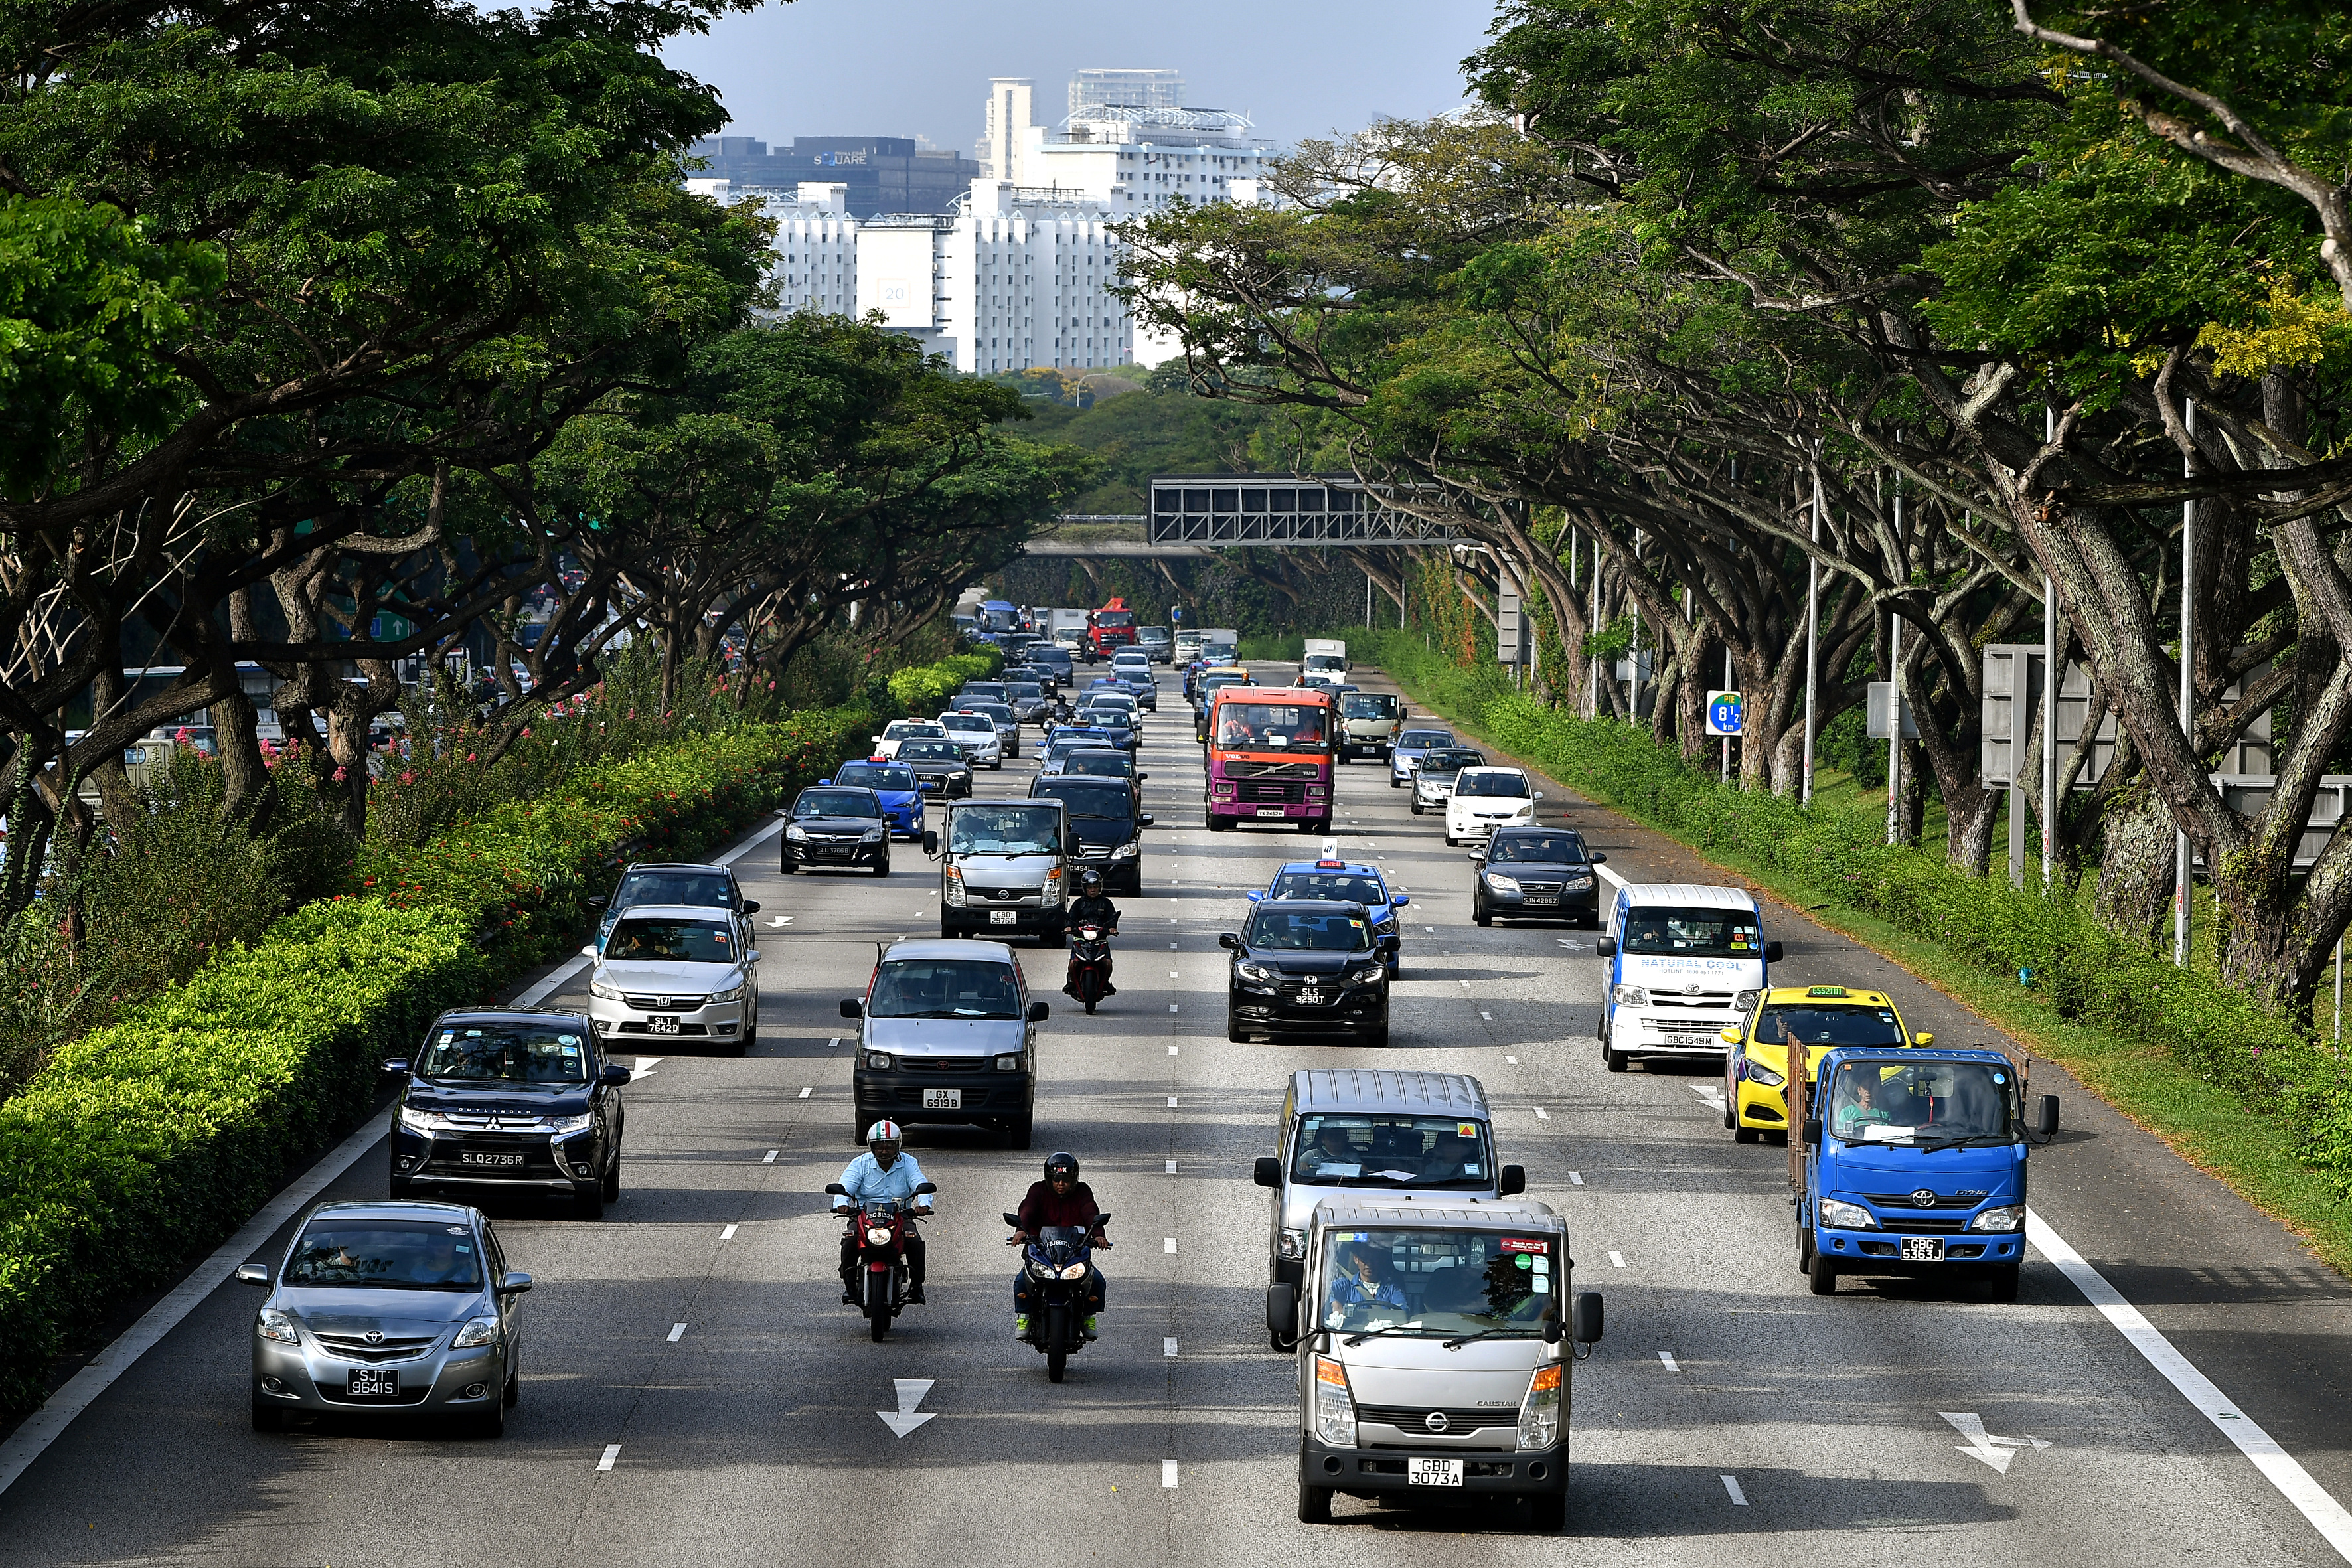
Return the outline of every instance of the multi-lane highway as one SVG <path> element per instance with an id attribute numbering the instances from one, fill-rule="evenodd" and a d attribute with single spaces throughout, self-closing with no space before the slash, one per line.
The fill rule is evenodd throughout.
<path id="1" fill-rule="evenodd" d="M 908 1142 L 939 1187 L 929 1294 L 878 1346 L 839 1297 L 824 1186 L 850 1157 L 849 1047 L 837 1000 L 862 990 L 879 941 L 937 932 L 937 869 L 903 850 L 891 878 L 777 876 L 772 836 L 739 861 L 762 927 L 762 1039 L 748 1058 L 640 1058 L 621 1199 L 594 1224 L 530 1203 L 493 1210 L 514 1267 L 534 1275 L 522 1396 L 501 1440 L 336 1425 L 261 1436 L 245 1419 L 252 1291 L 226 1281 L 128 1369 L 0 1497 L 0 1562 L 411 1564 L 1400 1563 L 1562 1561 L 1778 1563 L 1929 1552 L 1950 1563 L 2320 1563 L 2338 1559 L 2312 1519 L 2351 1492 L 2329 1381 L 2346 1368 L 2343 1283 L 2258 1237 L 2246 1279 L 2212 1273 L 2210 1238 L 2162 1266 L 2173 1229 L 2211 1221 L 2168 1194 L 2201 1192 L 2153 1142 L 2074 1094 L 2065 1142 L 2035 1156 L 2036 1209 L 2126 1293 L 2163 1281 L 2148 1321 L 2242 1409 L 2206 1414 L 2039 1251 L 2015 1307 L 1920 1287 L 1858 1283 L 1816 1300 L 1796 1270 L 1781 1150 L 1735 1145 L 1700 1071 L 1603 1072 L 1592 1038 L 1599 976 L 1588 932 L 1469 923 L 1466 861 L 1369 765 L 1340 770 L 1340 838 L 1412 893 L 1389 1048 L 1227 1043 L 1219 936 L 1276 864 L 1314 847 L 1295 832 L 1202 830 L 1199 754 L 1172 682 L 1147 731 L 1147 895 L 1125 901 L 1116 997 L 1090 1019 L 1061 997 L 1059 952 L 1021 949 L 1034 991 L 1046 999 L 1035 1153 L 1011 1153 L 981 1131 L 914 1130 Z M 1476 1074 L 1496 1104 L 1501 1152 L 1570 1222 L 1580 1287 L 1606 1295 L 1608 1338 L 1575 1375 L 1572 1482 L 1565 1538 L 1539 1542 L 1499 1513 L 1378 1510 L 1342 1498 L 1331 1527 L 1296 1522 L 1294 1365 L 1267 1350 L 1262 1319 L 1266 1195 L 1249 1183 L 1287 1073 L 1300 1065 L 1423 1066 Z M 1074 1149 L 1113 1222 L 1105 1331 L 1057 1388 L 1011 1331 L 1011 1258 L 1001 1222 L 1051 1148 Z M 1544 813 L 1577 820 L 1630 878 L 1675 857 L 1601 812 L 1553 797 Z M 2262 1422 L 2308 1470 L 2301 1505 L 2230 1441 L 2224 1421 Z M 1841 948 L 1790 928 L 1786 983 L 1840 979 Z M 381 1145 L 328 1187 L 331 1197 L 383 1192 Z M 982 777 L 981 794 L 1024 791 L 1027 762 Z"/>

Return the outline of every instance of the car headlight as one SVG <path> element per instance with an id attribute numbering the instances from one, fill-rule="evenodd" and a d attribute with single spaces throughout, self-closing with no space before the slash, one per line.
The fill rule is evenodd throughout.
<path id="1" fill-rule="evenodd" d="M 592 976 L 590 990 L 593 997 L 607 1000 L 621 1000 L 623 994 L 619 987 L 603 979 Z"/>
<path id="2" fill-rule="evenodd" d="M 1610 999 L 1612 1005 L 1643 1007 L 1649 1005 L 1650 999 L 1645 987 L 1621 984 L 1611 986 Z"/>
<path id="3" fill-rule="evenodd" d="M 1360 984 L 1368 984 L 1376 983 L 1385 978 L 1386 971 L 1384 967 L 1375 966 L 1355 972 L 1349 976 L 1353 983 Z"/>
<path id="4" fill-rule="evenodd" d="M 1277 1243 L 1277 1257 L 1288 1260 L 1304 1259 L 1306 1249 L 1306 1233 L 1303 1229 L 1283 1228 L 1279 1233 Z"/>
<path id="5" fill-rule="evenodd" d="M 1539 1366 L 1535 1373 L 1529 1393 L 1521 1412 L 1516 1446 L 1521 1450 L 1547 1448 L 1558 1442 L 1562 1398 L 1562 1366 L 1555 1362 Z"/>
<path id="6" fill-rule="evenodd" d="M 1022 1058 L 1016 1054 L 1001 1056 L 995 1058 L 995 1069 L 1000 1071 L 1013 1072 L 1021 1070 Z"/>
<path id="7" fill-rule="evenodd" d="M 1973 1217 L 1969 1226 L 1971 1232 L 2002 1232 L 2016 1231 L 2021 1228 L 2024 1213 L 2023 1205 L 2015 1205 L 1987 1208 Z"/>
<path id="8" fill-rule="evenodd" d="M 403 1104 L 398 1110 L 398 1121 L 403 1127 L 412 1131 L 425 1132 L 454 1130 L 454 1125 L 448 1118 L 437 1112 L 412 1109 Z"/>
<path id="9" fill-rule="evenodd" d="M 495 1343 L 499 1331 L 499 1320 L 494 1316 L 480 1316 L 470 1320 L 460 1331 L 452 1344 L 452 1349 L 466 1349 Z"/>
<path id="10" fill-rule="evenodd" d="M 1331 1357 L 1316 1356 L 1315 1424 L 1318 1436 L 1327 1446 L 1353 1448 L 1357 1441 L 1356 1415 L 1344 1366 Z"/>
<path id="11" fill-rule="evenodd" d="M 584 1112 L 577 1115 L 550 1117 L 545 1119 L 546 1125 L 551 1131 L 559 1134 L 572 1133 L 586 1130 L 593 1123 L 593 1114 Z"/>
<path id="12" fill-rule="evenodd" d="M 299 1333 L 294 1321 L 285 1312 L 272 1309 L 261 1310 L 257 1319 L 257 1334 L 263 1339 L 291 1344 L 299 1344 Z"/>
<path id="13" fill-rule="evenodd" d="M 1063 1268 L 1060 1271 L 1060 1277 L 1066 1280 L 1076 1280 L 1085 1279 L 1088 1268 L 1085 1263 L 1073 1263 Z"/>
<path id="14" fill-rule="evenodd" d="M 1751 1056 L 1744 1058 L 1743 1071 L 1747 1079 L 1772 1088 L 1781 1087 L 1786 1081 L 1784 1075 L 1763 1065 Z"/>
<path id="15" fill-rule="evenodd" d="M 952 780 L 969 780 L 970 775 L 967 770 L 960 769 L 951 772 L 949 776 Z"/>
<path id="16" fill-rule="evenodd" d="M 891 1238 L 891 1232 L 885 1227 L 875 1226 L 865 1229 L 865 1237 L 869 1244 L 879 1245 L 887 1244 Z"/>
<path id="17" fill-rule="evenodd" d="M 1255 963 L 1244 962 L 1235 964 L 1235 973 L 1243 979 L 1259 983 L 1272 983 L 1275 978 L 1273 973 L 1263 966 Z"/>
<path id="18" fill-rule="evenodd" d="M 805 829 L 796 824 L 786 826 L 784 837 L 788 841 L 804 841 L 807 837 Z"/>
<path id="19" fill-rule="evenodd" d="M 1133 858 L 1139 856 L 1140 847 L 1139 843 L 1131 842 L 1118 846 L 1112 850 L 1109 858 L 1113 859 Z"/>
<path id="20" fill-rule="evenodd" d="M 739 979 L 733 985 L 710 993 L 708 998 L 709 1002 L 717 1003 L 738 1001 L 742 997 L 747 988 L 748 982 Z"/>
<path id="21" fill-rule="evenodd" d="M 1819 1210 L 1821 1223 L 1826 1226 L 1843 1229 L 1876 1229 L 1880 1227 L 1875 1217 L 1866 1207 L 1840 1200 L 1824 1198 L 1820 1202 Z"/>
<path id="22" fill-rule="evenodd" d="M 862 842 L 870 843 L 881 841 L 885 836 L 886 830 L 880 827 L 866 830 L 862 837 Z"/>
<path id="23" fill-rule="evenodd" d="M 1587 875 L 1567 877 L 1566 885 L 1570 890 L 1582 890 L 1591 889 L 1594 885 L 1594 878 Z"/>
<path id="24" fill-rule="evenodd" d="M 1495 890 L 1516 895 L 1521 892 L 1520 884 L 1514 877 L 1492 871 L 1486 873 L 1486 880 L 1489 888 Z"/>
<path id="25" fill-rule="evenodd" d="M 870 1071 L 890 1071 L 892 1067 L 892 1058 L 887 1054 L 879 1052 L 868 1053 L 866 1059 L 866 1065 Z"/>
<path id="26" fill-rule="evenodd" d="M 1733 999 L 1733 1006 L 1735 1010 L 1744 1015 L 1751 1010 L 1763 993 L 1759 989 L 1750 988 L 1738 991 Z"/>

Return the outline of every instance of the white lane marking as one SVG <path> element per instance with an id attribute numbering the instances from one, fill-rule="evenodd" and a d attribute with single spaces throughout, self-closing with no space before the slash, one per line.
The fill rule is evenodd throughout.
<path id="1" fill-rule="evenodd" d="M 1169 1096 L 1167 1100 L 1168 1108 L 1173 1109 L 1178 1107 L 1179 1102 L 1177 1098 L 1173 1096 Z"/>
<path id="2" fill-rule="evenodd" d="M 1570 1171 L 1567 1174 L 1570 1185 L 1579 1186 L 1584 1184 L 1580 1173 Z"/>
<path id="3" fill-rule="evenodd" d="M 600 1472 L 608 1472 L 614 1469 L 622 1447 L 618 1442 L 606 1445 L 595 1468 Z"/>
<path id="4" fill-rule="evenodd" d="M 1164 1252 L 1172 1255 L 1178 1253 L 1178 1247 L 1177 1238 L 1171 1237 L 1164 1238 Z"/>
<path id="5" fill-rule="evenodd" d="M 1480 1014 L 1482 1020 L 1491 1020 L 1492 1013 L 1482 1010 Z"/>
<path id="6" fill-rule="evenodd" d="M 1544 1107 L 1534 1107 L 1535 1117 L 1538 1120 L 1548 1120 L 1548 1113 Z"/>
<path id="7" fill-rule="evenodd" d="M 1179 1055 L 1179 1047 L 1171 1044 L 1169 1047 L 1169 1054 L 1172 1057 Z"/>
<path id="8" fill-rule="evenodd" d="M 739 1228 L 738 1224 L 730 1223 L 723 1228 L 720 1238 L 722 1241 L 731 1239 L 735 1237 Z"/>
<path id="9" fill-rule="evenodd" d="M 1721 1110 L 1725 1105 L 1725 1098 L 1722 1090 L 1719 1087 L 1712 1085 L 1692 1085 L 1693 1089 L 1715 1110 Z"/>
<path id="10" fill-rule="evenodd" d="M 678 1322 L 674 1324 L 667 1338 L 667 1342 L 675 1343 L 681 1341 L 688 1325 L 685 1322 Z"/>
<path id="11" fill-rule="evenodd" d="M 2013 1438 L 1988 1435 L 1979 1414 L 1966 1412 L 1938 1412 L 1939 1415 L 1969 1441 L 1956 1446 L 1957 1449 L 1980 1461 L 2004 1475 L 2017 1451 L 2030 1447 L 2038 1450 L 2052 1446 L 2049 1441 L 2036 1437 Z"/>
<path id="12" fill-rule="evenodd" d="M 813 1086 L 803 1086 L 796 1098 L 803 1100 L 810 1098 L 813 1092 Z"/>
<path id="13" fill-rule="evenodd" d="M 567 961 L 538 983 L 527 988 L 513 999 L 512 1005 L 528 1007 L 536 1005 L 589 966 L 590 961 L 583 954 Z"/>
<path id="14" fill-rule="evenodd" d="M 1181 978 L 1180 972 L 1172 971 L 1169 973 L 1169 978 Z"/>
<path id="15" fill-rule="evenodd" d="M 232 1276 L 236 1266 L 250 1259 L 278 1227 L 306 1206 L 386 1135 L 392 1113 L 388 1110 L 370 1121 L 297 1181 L 278 1194 L 199 1267 L 124 1332 L 100 1351 L 0 1445 L 0 1492 L 5 1492 L 58 1436 L 125 1372 Z"/>
<path id="16" fill-rule="evenodd" d="M 772 1164 L 776 1163 L 780 1151 L 771 1150 L 765 1152 L 762 1162 L 763 1164 Z"/>
<path id="17" fill-rule="evenodd" d="M 787 916 L 780 916 L 771 920 L 768 923 L 771 930 L 781 930 L 792 924 L 796 917 Z"/>
<path id="18" fill-rule="evenodd" d="M 1622 1253 L 1610 1250 L 1607 1255 L 1612 1266 L 1620 1268 L 1627 1267 Z"/>
<path id="19" fill-rule="evenodd" d="M 1505 1059 L 1507 1065 L 1517 1065 L 1517 1063 L 1516 1056 L 1507 1054 Z"/>
<path id="20" fill-rule="evenodd" d="M 1430 934 L 1436 934 L 1436 928 L 1433 926 L 1425 926 L 1425 931 Z"/>
<path id="21" fill-rule="evenodd" d="M 1161 1468 L 1161 1484 L 1164 1489 L 1175 1489 L 1179 1486 L 1178 1472 L 1178 1460 L 1171 1459 L 1163 1459 Z"/>
<path id="22" fill-rule="evenodd" d="M 1730 1474 L 1722 1474 L 1720 1479 L 1729 1497 L 1731 1503 L 1736 1506 L 1748 1506 L 1748 1501 L 1736 1477 Z"/>
<path id="23" fill-rule="evenodd" d="M 1177 1173 L 1177 1165 L 1175 1161 L 1171 1159 L 1165 1162 L 1165 1173 L 1172 1174 Z"/>
<path id="24" fill-rule="evenodd" d="M 918 1407 L 936 1381 L 926 1379 L 893 1379 L 898 1410 L 895 1412 L 876 1412 L 898 1438 L 902 1438 L 934 1417 L 932 1414 L 919 1412 Z"/>
<path id="25" fill-rule="evenodd" d="M 653 1075 L 653 1069 L 666 1058 L 658 1056 L 649 1057 L 641 1056 L 635 1058 L 632 1072 L 633 1079 L 641 1079 Z"/>
<path id="26" fill-rule="evenodd" d="M 717 863 L 722 865 L 730 865 L 771 837 L 781 831 L 783 825 L 782 818 L 775 818 L 736 847 L 719 858 Z"/>
<path id="27" fill-rule="evenodd" d="M 1179 1012 L 1179 1005 L 1171 1004 L 1168 1009 L 1170 1013 L 1173 1014 Z"/>
<path id="28" fill-rule="evenodd" d="M 1679 1368 L 1675 1354 L 1668 1351 L 1661 1350 L 1656 1352 L 1664 1368 L 1670 1372 L 1678 1372 Z"/>
<path id="29" fill-rule="evenodd" d="M 1171 942 L 1171 951 L 1178 951 L 1179 945 L 1178 943 Z"/>
<path id="30" fill-rule="evenodd" d="M 1466 987 L 1470 983 L 1466 978 L 1461 980 L 1457 983 Z"/>
<path id="31" fill-rule="evenodd" d="M 1623 878 L 1605 866 L 1596 865 L 1592 868 L 1598 875 L 1613 886 L 1622 889 L 1628 885 Z"/>
<path id="32" fill-rule="evenodd" d="M 827 1044 L 828 1049 L 836 1048 L 842 1042 L 842 1037 L 828 1037 Z"/>
<path id="33" fill-rule="evenodd" d="M 2026 1231 L 2031 1243 L 2064 1273 L 2086 1299 L 2189 1402 L 2216 1426 L 2305 1518 L 2340 1555 L 2352 1562 L 2352 1516 L 2262 1428 L 2242 1412 L 2104 1278 L 2029 1207 Z"/>
<path id="34" fill-rule="evenodd" d="M 1178 1339 L 1171 1337 L 1166 1337 L 1163 1342 L 1164 1347 L 1163 1353 L 1166 1358 L 1175 1358 L 1179 1352 L 1179 1343 Z"/>

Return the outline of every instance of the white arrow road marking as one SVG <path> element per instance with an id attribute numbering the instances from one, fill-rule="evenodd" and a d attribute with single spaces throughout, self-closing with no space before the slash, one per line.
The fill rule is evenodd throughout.
<path id="1" fill-rule="evenodd" d="M 780 930 L 791 924 L 795 917 L 786 916 L 781 916 L 772 919 L 768 922 L 771 929 Z"/>
<path id="2" fill-rule="evenodd" d="M 635 1065 L 632 1070 L 633 1079 L 642 1079 L 653 1075 L 653 1068 L 667 1058 L 660 1057 L 646 1057 L 641 1056 L 635 1058 Z"/>
<path id="3" fill-rule="evenodd" d="M 1557 939 L 1563 948 L 1572 952 L 1583 952 L 1590 951 L 1590 944 L 1567 939 Z"/>
<path id="4" fill-rule="evenodd" d="M 598 1472 L 607 1472 L 614 1469 L 622 1447 L 620 1443 L 612 1443 L 605 1447 L 596 1467 Z"/>
<path id="5" fill-rule="evenodd" d="M 1988 1435 L 1981 1418 L 1977 1413 L 1939 1412 L 1940 1416 L 1969 1441 L 1956 1447 L 1958 1451 L 1970 1455 L 2000 1473 L 2005 1473 L 2016 1451 L 2030 1447 L 2038 1450 L 2051 1446 L 2048 1441 L 2035 1437 L 2014 1438 Z"/>
<path id="6" fill-rule="evenodd" d="M 1729 1497 L 1731 1503 L 1736 1506 L 1749 1506 L 1737 1478 L 1730 1474 L 1721 1474 L 1720 1479 Z"/>
<path id="7" fill-rule="evenodd" d="M 1725 1106 L 1725 1100 L 1723 1092 L 1719 1087 L 1709 1085 L 1692 1085 L 1693 1090 L 1708 1102 L 1710 1106 L 1719 1110 Z"/>
<path id="8" fill-rule="evenodd" d="M 898 1409 L 895 1412 L 876 1413 L 900 1439 L 934 1417 L 932 1414 L 919 1412 L 917 1408 L 934 1384 L 934 1379 L 893 1379 Z"/>

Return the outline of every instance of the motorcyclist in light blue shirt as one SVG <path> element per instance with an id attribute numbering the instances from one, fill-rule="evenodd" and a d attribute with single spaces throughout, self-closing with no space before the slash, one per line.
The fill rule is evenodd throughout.
<path id="1" fill-rule="evenodd" d="M 846 1195 L 835 1195 L 834 1213 L 847 1216 L 865 1200 L 897 1200 L 912 1216 L 926 1217 L 933 1213 L 929 1194 L 918 1195 L 917 1188 L 927 1181 L 915 1156 L 902 1151 L 902 1131 L 896 1122 L 879 1120 L 867 1130 L 868 1152 L 854 1159 L 843 1171 L 839 1183 Z M 909 1304 L 925 1303 L 926 1246 L 918 1227 L 910 1223 L 905 1227 L 904 1247 L 909 1271 Z M 845 1304 L 856 1304 L 859 1299 L 854 1289 L 857 1243 L 855 1236 L 845 1233 L 841 1245 L 840 1266 Z"/>

